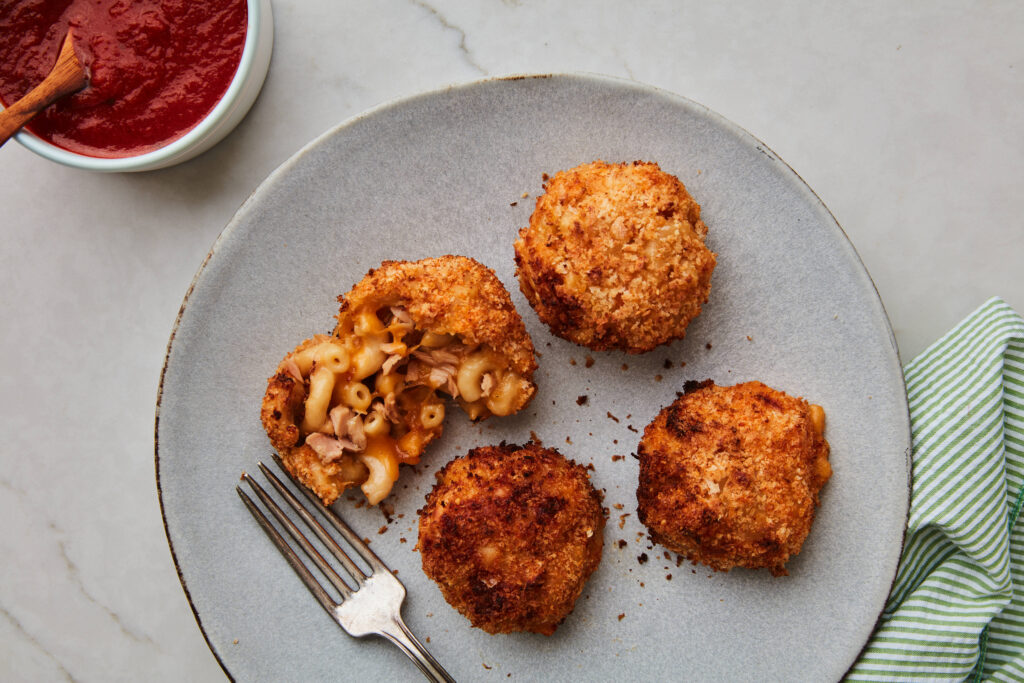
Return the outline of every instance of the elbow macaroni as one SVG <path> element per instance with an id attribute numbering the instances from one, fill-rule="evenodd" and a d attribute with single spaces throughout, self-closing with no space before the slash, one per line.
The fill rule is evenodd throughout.
<path id="1" fill-rule="evenodd" d="M 417 336 L 406 312 L 391 308 L 392 320 L 387 326 L 371 307 L 342 315 L 334 337 L 318 335 L 285 360 L 299 370 L 306 385 L 304 412 L 300 431 L 305 437 L 317 431 L 343 440 L 347 435 L 340 431 L 336 436 L 330 414 L 335 406 L 345 406 L 358 415 L 351 418 L 360 422 L 359 442 L 365 434 L 365 448 L 339 461 L 344 464 L 346 485 L 359 484 L 371 505 L 387 496 L 397 478 L 399 463 L 416 463 L 428 443 L 441 433 L 446 410 L 437 392 L 447 386 L 472 419 L 490 414 L 509 415 L 519 406 L 523 379 L 508 367 L 507 361 L 486 347 L 465 348 L 456 336 L 426 331 Z M 421 366 L 418 375 L 402 364 L 418 350 L 439 365 L 444 364 L 454 376 L 449 384 L 425 382 Z M 430 364 L 428 374 L 436 372 Z"/>
<path id="2" fill-rule="evenodd" d="M 385 375 L 379 375 L 376 380 L 375 387 L 375 392 L 377 396 L 383 397 L 393 393 L 397 394 L 401 392 L 404 384 L 404 376 L 396 373 L 390 373 Z"/>
<path id="3" fill-rule="evenodd" d="M 310 385 L 308 397 L 306 401 L 302 429 L 307 433 L 318 431 L 326 421 L 330 400 L 333 390 L 335 379 L 335 374 L 325 367 L 317 367 L 310 376 Z"/>
<path id="4" fill-rule="evenodd" d="M 419 418 L 422 427 L 428 430 L 433 430 L 438 428 L 442 425 L 445 415 L 445 410 L 443 404 L 426 404 L 421 408 Z"/>
<path id="5" fill-rule="evenodd" d="M 364 421 L 364 432 L 367 437 L 380 436 L 384 436 L 390 433 L 390 425 L 382 413 L 375 411 L 368 414 Z"/>
<path id="6" fill-rule="evenodd" d="M 501 367 L 487 352 L 478 352 L 464 359 L 457 372 L 456 384 L 460 394 L 466 401 L 473 402 L 484 396 L 483 383 L 484 376 L 488 373 L 493 373 Z"/>
<path id="7" fill-rule="evenodd" d="M 352 379 L 359 380 L 365 379 L 380 369 L 384 362 L 387 355 L 381 347 L 388 342 L 388 332 L 374 310 L 366 309 L 356 314 L 353 326 L 353 333 L 361 342 L 360 348 L 356 351 L 353 361 L 354 370 Z"/>
<path id="8" fill-rule="evenodd" d="M 486 404 L 488 409 L 492 414 L 500 416 L 505 416 L 510 414 L 514 411 L 519 391 L 519 378 L 514 372 L 507 372 L 501 379 L 491 393 L 487 400 Z"/>
<path id="9" fill-rule="evenodd" d="M 353 325 L 353 331 L 356 336 L 363 338 L 385 332 L 386 328 L 373 309 L 365 308 L 355 314 Z"/>
<path id="10" fill-rule="evenodd" d="M 449 345 L 454 342 L 455 338 L 452 335 L 435 333 L 428 331 L 423 334 L 420 344 L 422 347 L 434 349 L 435 348 L 441 348 Z"/>
<path id="11" fill-rule="evenodd" d="M 417 463 L 425 447 L 426 443 L 426 435 L 418 429 L 407 433 L 400 438 L 397 443 L 397 447 L 404 455 L 404 461 L 411 463 Z"/>
<path id="12" fill-rule="evenodd" d="M 823 435 L 825 428 L 825 413 L 823 408 L 820 405 L 812 404 L 809 407 L 809 417 L 812 425 L 819 435 Z"/>
<path id="13" fill-rule="evenodd" d="M 362 347 L 357 350 L 353 358 L 353 379 L 360 380 L 367 378 L 379 370 L 386 359 L 386 353 L 380 348 L 383 343 L 382 339 L 372 338 L 364 338 Z"/>
<path id="14" fill-rule="evenodd" d="M 361 382 L 355 381 L 345 383 L 341 389 L 341 402 L 359 413 L 365 413 L 369 407 L 372 399 L 370 391 L 366 385 Z"/>
<path id="15" fill-rule="evenodd" d="M 368 440 L 366 449 L 358 455 L 359 460 L 366 466 L 369 472 L 368 479 L 360 486 L 370 505 L 375 505 L 386 497 L 398 477 L 398 460 L 392 445 L 379 437 Z"/>
<path id="16" fill-rule="evenodd" d="M 350 358 L 346 349 L 339 344 L 331 342 L 323 344 L 318 347 L 317 359 L 317 363 L 328 369 L 333 373 L 337 375 L 345 372 L 349 369 L 350 363 Z"/>

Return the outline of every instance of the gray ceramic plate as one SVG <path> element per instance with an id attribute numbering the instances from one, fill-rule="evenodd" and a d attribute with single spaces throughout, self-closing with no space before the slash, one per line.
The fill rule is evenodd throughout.
<path id="1" fill-rule="evenodd" d="M 909 424 L 902 376 L 891 329 L 873 285 L 853 248 L 824 205 L 789 167 L 752 136 L 694 102 L 632 82 L 573 75 L 485 81 L 401 100 L 344 123 L 309 145 L 268 178 L 225 229 L 187 296 L 168 353 L 158 413 L 157 475 L 167 533 L 187 594 L 211 648 L 230 675 L 241 680 L 417 680 L 419 675 L 401 653 L 381 640 L 352 640 L 328 619 L 250 517 L 233 490 L 240 473 L 271 454 L 257 415 L 266 380 L 282 356 L 305 337 L 332 329 L 337 297 L 381 261 L 456 253 L 472 256 L 494 269 L 510 291 L 541 354 L 537 396 L 521 416 L 475 424 L 451 409 L 445 433 L 416 470 L 406 468 L 390 500 L 397 517 L 388 525 L 380 511 L 340 504 L 348 520 L 399 573 L 409 589 L 405 620 L 458 680 L 838 679 L 855 659 L 880 613 L 896 569 L 907 512 Z M 728 384 L 755 378 L 826 407 L 834 471 L 803 553 L 789 563 L 790 577 L 774 578 L 766 571 L 718 573 L 677 561 L 646 540 L 635 514 L 638 433 L 690 378 Z M 520 295 L 514 276 L 512 243 L 541 189 L 542 175 L 596 159 L 653 160 L 682 180 L 702 206 L 710 247 L 719 254 L 709 303 L 682 341 L 638 357 L 614 353 L 592 353 L 551 336 Z M 470 627 L 422 573 L 416 544 L 416 514 L 439 466 L 475 445 L 529 440 L 531 433 L 578 461 L 591 464 L 611 513 L 602 562 L 568 619 L 551 638 L 526 634 L 491 636 Z"/>

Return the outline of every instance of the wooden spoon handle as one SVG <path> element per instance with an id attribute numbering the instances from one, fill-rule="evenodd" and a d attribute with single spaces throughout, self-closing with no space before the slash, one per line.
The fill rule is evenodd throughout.
<path id="1" fill-rule="evenodd" d="M 70 30 L 63 43 L 55 66 L 43 81 L 22 98 L 0 113 L 0 147 L 39 112 L 60 98 L 84 88 L 88 82 L 88 73 L 74 53 L 72 38 Z"/>

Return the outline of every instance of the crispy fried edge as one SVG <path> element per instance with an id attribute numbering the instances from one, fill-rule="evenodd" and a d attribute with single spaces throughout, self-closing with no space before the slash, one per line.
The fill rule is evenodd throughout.
<path id="1" fill-rule="evenodd" d="M 492 270 L 475 260 L 464 256 L 447 255 L 418 261 L 386 261 L 368 273 L 348 294 L 339 296 L 339 325 L 346 312 L 370 304 L 376 307 L 399 306 L 406 308 L 418 328 L 441 334 L 455 334 L 471 344 L 485 344 L 510 360 L 510 364 L 523 378 L 514 412 L 522 410 L 537 392 L 531 378 L 537 366 L 533 344 L 505 288 Z M 261 406 L 261 421 L 271 441 L 289 472 L 312 490 L 328 505 L 338 498 L 343 490 L 360 482 L 351 477 L 340 477 L 343 468 L 336 463 L 322 463 L 310 447 L 297 444 L 305 392 L 296 395 L 297 384 L 283 369 L 284 362 L 292 355 L 319 341 L 314 337 L 303 342 L 283 359 L 270 379 Z M 467 296 L 462 305 L 456 298 L 460 291 Z"/>
<path id="2" fill-rule="evenodd" d="M 436 474 L 437 482 L 426 498 L 426 504 L 419 511 L 419 548 L 425 574 L 438 584 L 446 601 L 471 621 L 472 625 L 493 634 L 520 631 L 552 635 L 572 611 L 587 581 L 600 563 L 606 517 L 601 494 L 590 481 L 587 469 L 553 449 L 531 442 L 521 446 L 503 443 L 498 446 L 487 446 L 473 449 L 465 456 L 450 461 Z M 495 516 L 503 511 L 488 505 L 489 500 L 478 506 L 478 502 L 495 483 L 508 475 L 510 465 L 517 468 L 531 467 L 531 462 L 545 468 L 548 474 L 560 476 L 562 493 L 574 488 L 582 489 L 583 497 L 572 500 L 593 523 L 592 534 L 580 549 L 580 567 L 573 581 L 561 581 L 557 586 L 564 593 L 556 604 L 546 600 L 538 605 L 543 609 L 539 615 L 519 614 L 524 603 L 519 599 L 505 609 L 496 610 L 483 605 L 488 596 L 464 585 L 452 582 L 448 566 L 453 560 L 442 546 L 450 495 L 460 491 L 460 484 L 473 481 L 469 506 Z M 537 491 L 543 482 L 534 480 L 529 483 L 531 491 Z M 480 489 L 481 482 L 490 473 L 495 479 L 487 479 Z M 487 569 L 474 565 L 478 571 Z M 511 587 L 518 592 L 526 589 Z M 512 502 L 510 497 L 503 502 Z"/>
<path id="3" fill-rule="evenodd" d="M 830 446 L 824 435 L 815 429 L 810 418 L 810 406 L 805 399 L 794 397 L 756 381 L 730 386 L 719 386 L 709 379 L 702 382 L 686 382 L 682 396 L 661 411 L 645 429 L 638 450 L 640 466 L 637 494 L 639 520 L 647 527 L 652 540 L 692 560 L 706 565 L 717 571 L 728 571 L 736 566 L 751 569 L 768 568 L 775 577 L 788 574 L 784 564 L 800 551 L 812 526 L 820 491 L 832 474 L 828 461 Z M 766 400 L 785 410 L 799 410 L 806 433 L 810 440 L 809 449 L 803 453 L 805 471 L 810 480 L 806 488 L 812 504 L 797 538 L 775 553 L 766 552 L 756 556 L 743 557 L 738 547 L 709 548 L 702 545 L 700 538 L 702 532 L 714 529 L 719 522 L 708 507 L 702 503 L 681 511 L 679 517 L 661 520 L 651 519 L 658 507 L 666 472 L 657 470 L 651 460 L 654 455 L 648 445 L 652 440 L 661 441 L 663 446 L 682 450 L 681 439 L 685 436 L 702 433 L 704 425 L 695 420 L 685 420 L 685 408 L 690 400 L 702 400 L 702 392 L 720 392 L 739 393 L 743 399 L 764 396 Z M 661 522 L 679 522 L 678 533 L 670 537 L 660 532 Z M 672 419 L 679 425 L 672 430 L 668 424 Z M 822 458 L 825 463 L 824 472 L 819 462 Z"/>
<path id="4" fill-rule="evenodd" d="M 678 178 L 661 170 L 657 163 L 640 161 L 612 164 L 599 160 L 554 174 L 545 187 L 545 193 L 538 197 L 529 225 L 521 229 L 515 244 L 515 258 L 520 289 L 543 322 L 548 325 L 553 334 L 598 351 L 617 349 L 633 354 L 645 353 L 660 345 L 684 338 L 689 323 L 699 315 L 710 294 L 710 282 L 717 258 L 703 242 L 708 228 L 700 219 L 700 207 Z M 652 180 L 652 186 L 666 187 L 679 198 L 678 210 L 684 211 L 700 242 L 696 257 L 691 259 L 698 274 L 697 290 L 698 300 L 689 301 L 688 309 L 670 329 L 654 329 L 633 318 L 621 320 L 595 319 L 588 311 L 587 302 L 566 289 L 564 275 L 561 271 L 562 260 L 550 265 L 547 259 L 553 254 L 548 240 L 561 238 L 560 234 L 551 235 L 544 224 L 552 211 L 550 204 L 557 205 L 556 192 L 583 193 L 591 175 L 605 175 L 613 170 L 625 168 L 634 170 Z"/>
<path id="5" fill-rule="evenodd" d="M 378 307 L 399 305 L 407 310 L 418 328 L 441 334 L 455 334 L 470 344 L 484 344 L 509 359 L 512 369 L 530 381 L 537 366 L 533 344 L 507 290 L 492 270 L 474 259 L 464 256 L 446 255 L 417 261 L 384 261 L 379 267 L 372 269 L 346 294 L 339 297 L 339 321 L 348 311 L 357 310 L 368 304 Z"/>
<path id="6" fill-rule="evenodd" d="M 284 368 L 288 359 L 300 352 L 327 339 L 327 335 L 317 335 L 302 342 L 282 359 L 274 375 L 267 380 L 267 388 L 261 403 L 261 421 L 272 445 L 279 454 L 286 470 L 319 497 L 327 505 L 331 505 L 346 488 L 359 485 L 365 478 L 344 476 L 346 469 L 341 463 L 323 463 L 312 448 L 304 444 L 299 444 L 300 428 L 306 395 L 305 389 Z M 365 474 L 365 466 L 354 460 L 348 468 L 350 474 L 359 472 Z"/>

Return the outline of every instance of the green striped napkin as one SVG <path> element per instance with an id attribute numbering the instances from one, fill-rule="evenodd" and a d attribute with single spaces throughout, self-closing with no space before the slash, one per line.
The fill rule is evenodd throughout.
<path id="1" fill-rule="evenodd" d="M 907 535 L 895 583 L 874 635 L 847 676 L 850 681 L 961 680 L 1024 681 L 1024 521 L 1018 524 L 1024 481 L 1024 320 L 999 298 L 993 298 L 905 367 L 913 436 L 913 480 Z"/>

